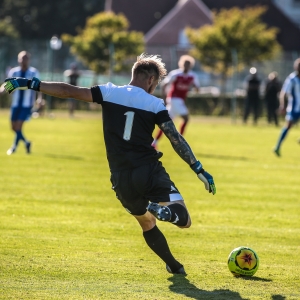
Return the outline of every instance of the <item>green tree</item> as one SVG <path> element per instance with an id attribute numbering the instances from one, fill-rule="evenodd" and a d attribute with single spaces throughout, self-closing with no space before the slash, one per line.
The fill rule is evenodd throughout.
<path id="1" fill-rule="evenodd" d="M 13 20 L 9 17 L 5 17 L 4 19 L 0 19 L 0 38 L 3 37 L 11 37 L 16 38 L 19 36 L 18 32 L 11 22 Z"/>
<path id="2" fill-rule="evenodd" d="M 76 28 L 85 25 L 86 18 L 104 10 L 105 0 L 53 0 L 49 1 L 31 0 L 0 0 L 0 21 L 9 18 L 10 23 L 21 38 L 30 39 L 50 39 L 54 34 L 59 35 L 63 33 L 76 34 Z"/>
<path id="3" fill-rule="evenodd" d="M 218 13 L 214 13 L 213 21 L 213 25 L 206 25 L 198 29 L 187 28 L 186 33 L 191 43 L 194 47 L 191 52 L 202 64 L 204 68 L 215 73 L 222 75 L 223 83 L 226 81 L 227 76 L 231 74 L 233 65 L 233 51 L 237 53 L 237 57 L 240 67 L 248 66 L 255 62 L 260 62 L 271 59 L 279 52 L 281 48 L 276 39 L 278 29 L 274 28 L 267 28 L 267 25 L 260 20 L 261 15 L 266 11 L 267 7 L 261 6 L 249 7 L 243 10 L 235 7 L 231 9 L 223 9 Z"/>
<path id="4" fill-rule="evenodd" d="M 117 15 L 111 12 L 103 12 L 95 15 L 87 19 L 85 29 L 79 30 L 78 35 L 74 36 L 67 34 L 62 35 L 62 40 L 71 46 L 70 48 L 72 53 L 76 56 L 92 70 L 97 74 L 108 72 L 112 66 L 115 73 L 126 69 L 128 60 L 134 58 L 142 52 L 144 51 L 144 39 L 143 34 L 135 31 L 128 32 L 129 25 L 127 19 L 121 14 Z"/>

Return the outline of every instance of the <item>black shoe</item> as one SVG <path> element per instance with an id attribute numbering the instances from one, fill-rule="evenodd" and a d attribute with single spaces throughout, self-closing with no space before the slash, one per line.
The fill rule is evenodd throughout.
<path id="1" fill-rule="evenodd" d="M 166 265 L 166 269 L 169 273 L 174 274 L 180 274 L 185 276 L 187 275 L 183 266 L 178 269 L 177 271 L 173 272 L 172 271 L 168 265 Z"/>
<path id="2" fill-rule="evenodd" d="M 31 152 L 31 142 L 27 142 L 26 145 L 26 150 L 29 155 Z"/>
<path id="3" fill-rule="evenodd" d="M 273 151 L 279 158 L 281 155 L 281 154 L 279 150 L 280 149 L 275 148 Z"/>
<path id="4" fill-rule="evenodd" d="M 150 202 L 147 208 L 148 211 L 155 216 L 158 220 L 163 221 L 170 221 L 172 216 L 170 209 L 166 206 L 162 206 L 156 203 Z"/>

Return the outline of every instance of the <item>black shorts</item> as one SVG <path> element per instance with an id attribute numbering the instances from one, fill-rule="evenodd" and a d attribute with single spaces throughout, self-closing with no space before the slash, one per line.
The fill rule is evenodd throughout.
<path id="1" fill-rule="evenodd" d="M 142 215 L 146 213 L 149 201 L 157 203 L 160 202 L 167 202 L 179 200 L 183 200 L 182 196 L 174 184 L 160 161 L 158 161 L 153 163 L 141 166 L 134 169 L 126 170 L 118 172 L 113 172 L 111 175 L 112 188 L 115 192 L 117 197 L 125 209 L 130 213 L 134 215 Z"/>

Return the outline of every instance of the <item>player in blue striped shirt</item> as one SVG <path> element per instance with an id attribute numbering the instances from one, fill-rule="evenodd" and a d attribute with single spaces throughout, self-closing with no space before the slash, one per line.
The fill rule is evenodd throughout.
<path id="1" fill-rule="evenodd" d="M 286 125 L 282 129 L 277 143 L 274 149 L 274 153 L 278 156 L 281 156 L 280 149 L 281 145 L 287 134 L 290 129 L 295 124 L 296 124 L 300 117 L 300 57 L 294 61 L 294 69 L 295 71 L 288 76 L 285 81 L 280 94 L 280 107 L 279 109 L 282 114 L 286 110 Z M 287 97 L 288 102 L 285 110 L 285 97 Z"/>
<path id="2" fill-rule="evenodd" d="M 15 138 L 12 146 L 7 151 L 7 155 L 11 155 L 16 151 L 19 141 L 23 141 L 25 144 L 27 154 L 31 152 L 31 142 L 26 139 L 23 134 L 22 130 L 24 121 L 29 120 L 31 113 L 36 97 L 36 91 L 27 89 L 29 90 L 18 90 L 12 94 L 11 113 L 11 127 L 15 134 Z M 30 57 L 30 53 L 26 51 L 21 51 L 18 55 L 18 60 L 19 66 L 11 69 L 8 74 L 9 77 L 23 77 L 29 79 L 39 76 L 38 70 L 30 66 L 29 65 Z M 41 98 L 42 93 L 38 93 L 38 97 Z"/>

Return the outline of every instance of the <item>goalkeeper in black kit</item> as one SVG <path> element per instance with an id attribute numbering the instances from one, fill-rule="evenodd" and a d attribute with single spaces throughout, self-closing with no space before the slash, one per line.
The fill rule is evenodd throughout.
<path id="1" fill-rule="evenodd" d="M 191 220 L 183 198 L 176 186 L 164 168 L 160 160 L 162 153 L 155 150 L 151 145 L 153 141 L 152 135 L 156 124 L 162 130 L 169 140 L 175 151 L 190 167 L 204 184 L 205 189 L 210 193 L 215 194 L 216 190 L 213 177 L 203 169 L 201 162 L 195 157 L 189 145 L 177 130 L 166 109 L 162 100 L 152 95 L 157 85 L 167 73 L 164 64 L 159 56 L 142 54 L 137 59 L 132 68 L 132 77 L 129 85 L 119 86 L 109 83 L 89 88 L 74 86 L 61 82 L 45 82 L 35 78 L 28 80 L 24 78 L 6 78 L 4 88 L 10 93 L 17 89 L 31 89 L 60 98 L 72 98 L 88 102 L 96 102 L 102 106 L 104 139 L 106 148 L 107 158 L 111 174 L 112 187 L 119 201 L 128 212 L 136 218 L 142 229 L 144 238 L 149 247 L 165 262 L 167 271 L 174 274 L 186 275 L 184 267 L 172 254 L 163 234 L 156 225 L 156 220 L 172 223 L 181 228 L 187 228 L 191 226 Z"/>

